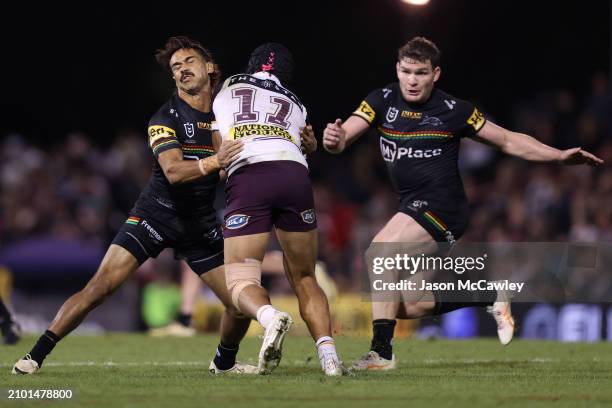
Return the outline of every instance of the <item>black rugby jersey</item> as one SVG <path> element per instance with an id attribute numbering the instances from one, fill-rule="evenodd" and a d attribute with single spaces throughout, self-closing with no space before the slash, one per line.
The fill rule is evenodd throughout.
<path id="1" fill-rule="evenodd" d="M 451 206 L 458 204 L 455 200 L 467 200 L 458 169 L 458 157 L 460 138 L 476 134 L 485 123 L 484 115 L 470 103 L 456 98 L 440 90 L 434 88 L 429 99 L 424 104 L 414 104 L 406 102 L 402 96 L 398 83 L 392 83 L 383 88 L 375 90 L 368 95 L 353 114 L 367 121 L 371 127 L 376 127 L 382 156 L 386 163 L 393 186 L 403 201 L 408 200 L 440 200 Z"/>
<path id="2" fill-rule="evenodd" d="M 166 102 L 150 120 L 148 129 L 149 145 L 156 159 L 153 168 L 152 175 L 139 200 L 140 205 L 143 200 L 147 203 L 153 201 L 166 208 L 181 215 L 191 215 L 206 212 L 214 211 L 213 206 L 216 188 L 219 181 L 218 172 L 188 183 L 171 185 L 166 178 L 162 168 L 157 160 L 159 154 L 169 149 L 178 148 L 182 150 L 184 159 L 196 160 L 208 157 L 214 154 L 212 138 L 212 131 L 217 129 L 213 112 L 205 113 L 192 108 L 176 94 Z"/>

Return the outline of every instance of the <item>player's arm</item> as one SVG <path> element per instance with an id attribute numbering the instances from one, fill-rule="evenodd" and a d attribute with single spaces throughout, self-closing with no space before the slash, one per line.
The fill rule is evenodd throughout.
<path id="1" fill-rule="evenodd" d="M 477 133 L 471 137 L 478 141 L 495 147 L 507 154 L 531 161 L 538 162 L 559 162 L 568 165 L 582 164 L 597 165 L 603 163 L 603 160 L 588 152 L 583 150 L 579 147 L 564 150 L 560 150 L 540 142 L 536 139 L 528 135 L 508 130 L 489 121 L 487 121 Z"/>
<path id="2" fill-rule="evenodd" d="M 385 105 L 385 99 L 388 94 L 384 91 L 391 91 L 387 89 L 376 89 L 369 94 L 347 120 L 343 123 L 339 118 L 333 123 L 329 123 L 324 131 L 323 142 L 324 149 L 329 152 L 335 154 L 341 153 L 345 148 L 354 142 L 371 127 L 376 125 L 379 116 Z"/>
<path id="3" fill-rule="evenodd" d="M 219 131 L 215 129 L 212 133 L 213 148 L 215 152 L 221 168 L 219 172 L 221 180 L 225 180 L 227 178 L 227 174 L 225 168 L 234 161 L 238 157 L 237 154 L 241 152 L 243 148 L 243 144 L 241 140 L 233 141 L 227 141 L 223 142 Z M 234 151 L 238 148 L 237 152 Z M 234 147 L 231 150 L 230 147 Z"/>
<path id="4" fill-rule="evenodd" d="M 158 156 L 158 161 L 163 170 L 166 177 L 170 184 L 180 184 L 189 182 L 198 179 L 205 175 L 211 174 L 219 171 L 220 167 L 216 155 L 211 156 L 200 160 L 185 160 L 181 149 L 177 148 L 173 148 L 161 152 Z"/>
<path id="5" fill-rule="evenodd" d="M 302 149 L 304 154 L 308 155 L 315 152 L 317 150 L 318 144 L 313 129 L 311 125 L 307 125 L 300 131 L 300 137 Z"/>
<path id="6" fill-rule="evenodd" d="M 339 118 L 333 123 L 328 123 L 323 133 L 323 147 L 329 152 L 335 154 L 341 153 L 344 149 L 355 141 L 370 128 L 370 124 L 365 120 L 357 116 L 351 116 L 343 123 Z"/>
<path id="7" fill-rule="evenodd" d="M 186 183 L 217 172 L 226 167 L 236 159 L 243 147 L 241 141 L 227 141 L 220 144 L 216 154 L 199 160 L 185 160 L 182 153 L 181 149 L 177 148 L 168 149 L 162 152 L 158 155 L 158 161 L 163 170 L 168 181 L 172 184 L 179 184 Z"/>

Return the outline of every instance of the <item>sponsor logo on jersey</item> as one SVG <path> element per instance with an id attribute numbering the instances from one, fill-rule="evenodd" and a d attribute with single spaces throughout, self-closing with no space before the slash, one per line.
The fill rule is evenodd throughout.
<path id="1" fill-rule="evenodd" d="M 472 115 L 468 118 L 467 123 L 470 125 L 477 131 L 481 129 L 485 122 L 485 118 L 483 114 L 476 108 L 474 108 Z"/>
<path id="2" fill-rule="evenodd" d="M 375 112 L 372 108 L 366 101 L 362 101 L 360 105 L 356 111 L 354 113 L 359 116 L 366 120 L 368 123 L 372 123 L 375 118 Z"/>
<path id="3" fill-rule="evenodd" d="M 444 100 L 445 103 L 450 110 L 453 110 L 455 106 L 456 102 L 455 100 Z"/>
<path id="4" fill-rule="evenodd" d="M 389 107 L 387 111 L 386 117 L 385 117 L 388 122 L 392 122 L 395 121 L 398 115 L 399 111 L 394 107 Z"/>
<path id="5" fill-rule="evenodd" d="M 398 148 L 396 143 L 381 137 L 380 140 L 380 148 L 384 161 L 391 162 L 402 159 L 404 157 L 411 159 L 426 159 L 442 155 L 442 148 L 428 149 L 414 149 L 411 147 L 400 147 Z"/>
<path id="6" fill-rule="evenodd" d="M 305 223 L 312 224 L 316 221 L 316 217 L 314 209 L 309 209 L 300 213 L 302 219 Z"/>
<path id="7" fill-rule="evenodd" d="M 389 141 L 381 137 L 380 140 L 380 145 L 381 153 L 383 157 L 384 160 L 388 162 L 393 162 L 395 159 L 396 154 L 397 150 L 397 146 L 395 142 L 391 141 Z"/>
<path id="8" fill-rule="evenodd" d="M 212 124 L 210 123 L 201 122 L 197 122 L 197 128 L 200 129 L 204 129 L 208 130 L 212 129 Z"/>
<path id="9" fill-rule="evenodd" d="M 141 224 L 149 233 L 150 237 L 154 238 L 159 241 L 162 242 L 163 242 L 163 238 L 162 237 L 151 225 L 146 222 L 146 220 L 142 220 Z"/>
<path id="10" fill-rule="evenodd" d="M 176 137 L 176 134 L 174 130 L 165 126 L 157 125 L 156 125 L 148 127 L 148 132 L 152 142 L 156 139 L 162 137 Z"/>
<path id="11" fill-rule="evenodd" d="M 420 112 L 416 112 L 404 110 L 401 112 L 401 116 L 404 118 L 413 119 L 421 119 L 422 117 L 422 113 Z"/>
<path id="12" fill-rule="evenodd" d="M 383 94 L 383 98 L 386 99 L 392 91 L 392 90 L 388 88 L 385 88 L 382 90 Z"/>
<path id="13" fill-rule="evenodd" d="M 421 122 L 419 122 L 419 125 L 426 125 L 439 126 L 443 124 L 443 123 L 439 118 L 432 116 L 425 116 Z"/>
<path id="14" fill-rule="evenodd" d="M 238 229 L 243 227 L 248 224 L 250 216 L 249 216 L 242 214 L 235 214 L 229 217 L 228 217 L 225 223 L 225 227 L 228 229 Z"/>
<path id="15" fill-rule="evenodd" d="M 255 124 L 246 124 L 240 125 L 231 128 L 229 133 L 231 141 L 247 137 L 268 137 L 281 138 L 296 143 L 291 134 L 286 130 L 278 126 L 273 125 Z"/>
<path id="16" fill-rule="evenodd" d="M 165 146 L 169 146 L 178 143 L 176 139 L 176 132 L 172 129 L 165 126 L 157 125 L 148 127 L 149 139 L 149 146 L 153 149 L 154 153 L 158 151 Z"/>
<path id="17" fill-rule="evenodd" d="M 185 123 L 184 126 L 187 137 L 191 138 L 192 137 L 194 136 L 194 127 L 193 123 Z"/>

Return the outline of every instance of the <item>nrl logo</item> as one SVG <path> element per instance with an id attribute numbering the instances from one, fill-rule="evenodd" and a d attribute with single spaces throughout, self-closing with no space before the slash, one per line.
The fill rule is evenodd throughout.
<path id="1" fill-rule="evenodd" d="M 397 117 L 399 112 L 398 109 L 397 109 L 393 107 L 389 107 L 389 108 L 386 115 L 386 119 L 388 122 L 392 122 L 396 120 Z"/>
<path id="2" fill-rule="evenodd" d="M 194 136 L 194 127 L 193 123 L 185 123 L 184 125 L 187 137 L 191 138 L 192 137 Z"/>

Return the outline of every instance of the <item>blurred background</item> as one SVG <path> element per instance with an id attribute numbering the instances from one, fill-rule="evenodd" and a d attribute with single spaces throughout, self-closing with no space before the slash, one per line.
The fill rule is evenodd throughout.
<path id="1" fill-rule="evenodd" d="M 155 63 L 154 53 L 170 35 L 190 35 L 211 50 L 225 77 L 243 70 L 251 50 L 263 42 L 276 41 L 289 46 L 298 66 L 292 88 L 304 101 L 319 138 L 326 123 L 349 115 L 369 91 L 395 81 L 396 49 L 414 35 L 425 35 L 442 49 L 442 76 L 437 86 L 457 97 L 475 102 L 491 121 L 559 148 L 582 147 L 602 157 L 609 164 L 598 168 L 536 165 L 503 156 L 489 148 L 469 140 L 462 141 L 460 166 L 472 209 L 471 225 L 462 240 L 503 242 L 541 241 L 612 242 L 612 95 L 610 81 L 611 6 L 607 1 L 549 3 L 432 0 L 422 7 L 396 0 L 357 1 L 309 2 L 290 6 L 285 2 L 239 2 L 230 6 L 213 3 L 169 5 L 134 9 L 116 8 L 100 3 L 63 11 L 60 6 L 40 6 L 36 11 L 17 8 L 2 26 L 3 50 L 0 134 L 0 290 L 26 331 L 43 331 L 67 295 L 81 288 L 94 273 L 104 253 L 150 175 L 153 158 L 147 146 L 146 128 L 149 118 L 174 92 L 170 75 Z M 370 133 L 339 157 L 320 150 L 310 158 L 320 236 L 320 268 L 331 278 L 326 285 L 333 302 L 336 334 L 367 335 L 369 328 L 369 305 L 359 297 L 364 252 L 373 237 L 398 208 L 378 148 L 378 138 Z M 171 322 L 180 305 L 180 266 L 168 252 L 154 262 L 147 262 L 115 296 L 92 314 L 79 330 L 83 333 L 98 333 L 107 330 L 144 330 Z M 593 341 L 612 338 L 612 309 L 606 304 L 557 305 L 531 304 L 518 306 L 519 336 Z M 402 323 L 398 335 L 462 337 L 495 334 L 495 325 L 479 312 L 467 308 L 439 320 Z M 200 330 L 214 330 L 220 308 L 210 294 L 201 290 L 194 312 L 194 325 Z M 277 273 L 264 279 L 278 299 L 293 308 L 285 279 Z M 223 186 L 219 186 L 216 208 L 223 215 Z"/>

